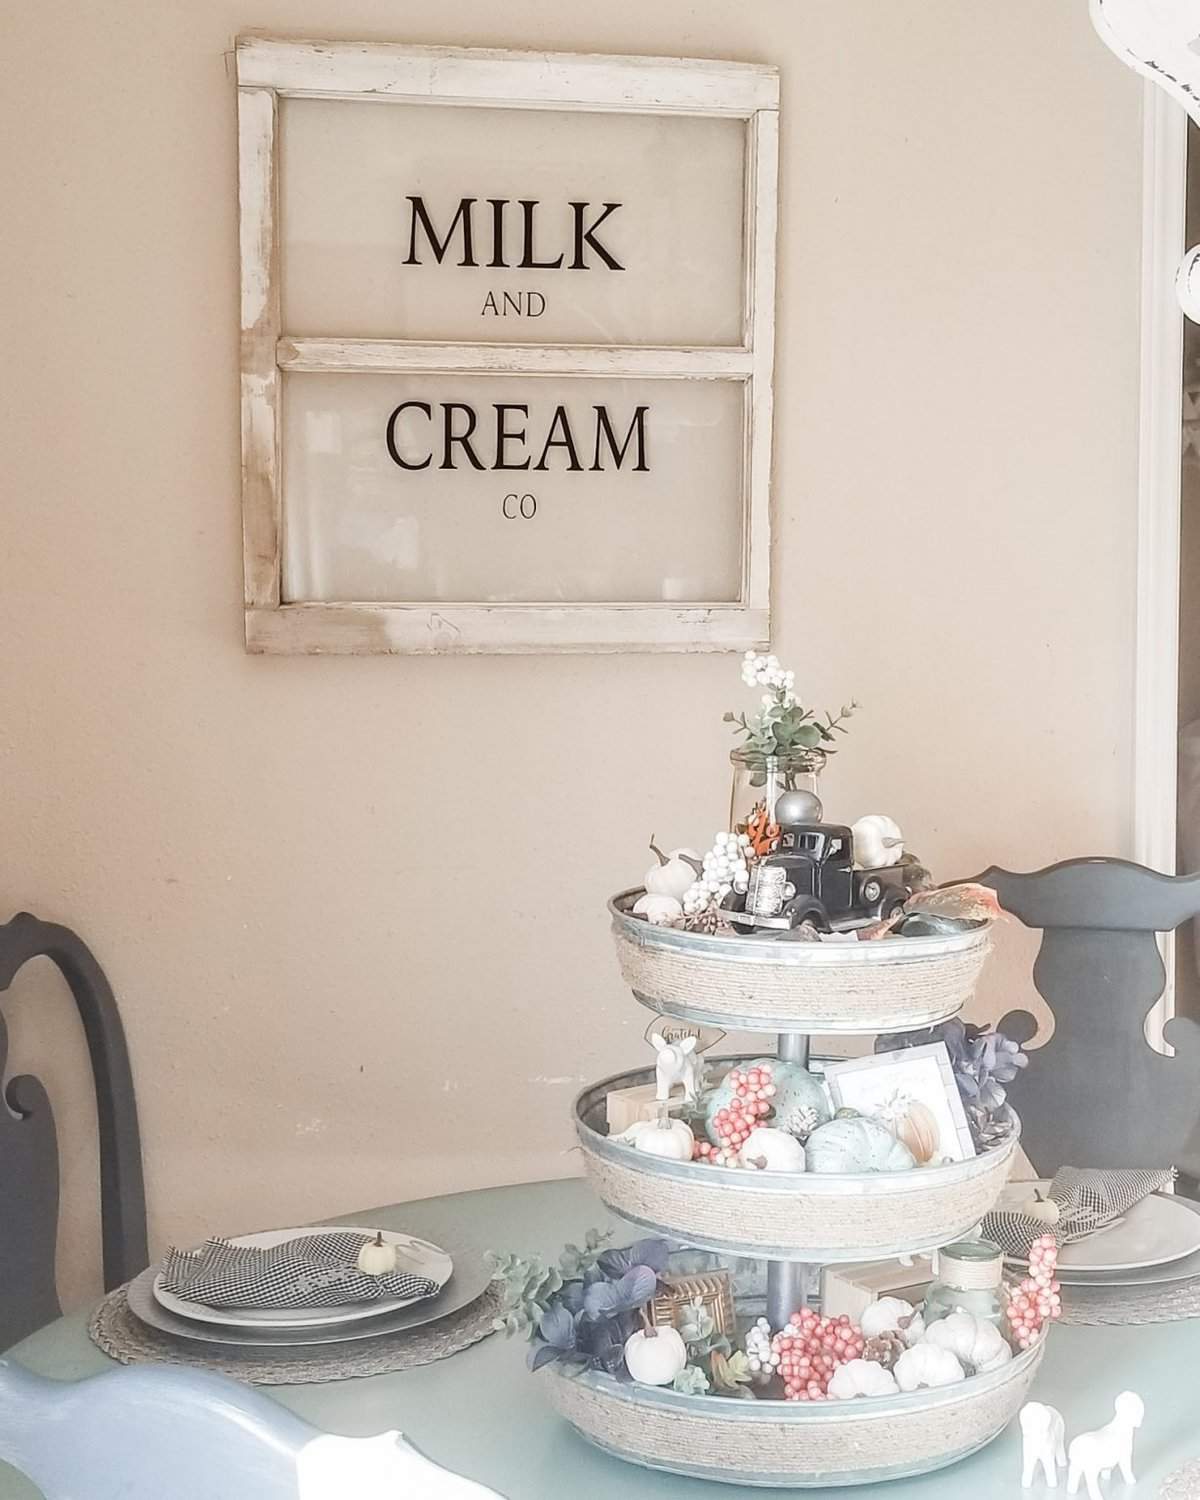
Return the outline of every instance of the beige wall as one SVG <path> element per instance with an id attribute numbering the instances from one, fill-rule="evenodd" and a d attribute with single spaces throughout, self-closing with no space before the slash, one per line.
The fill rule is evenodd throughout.
<path id="1" fill-rule="evenodd" d="M 320 1215 L 475 1184 L 574 1172 L 566 1105 L 580 1081 L 641 1060 L 645 1016 L 620 986 L 609 951 L 602 900 L 642 871 L 646 836 L 701 844 L 724 815 L 726 708 L 742 700 L 735 658 L 250 659 L 240 647 L 234 97 L 227 52 L 240 27 L 309 35 L 722 57 L 779 63 L 783 84 L 775 525 L 777 647 L 819 704 L 857 696 L 865 706 L 825 788 L 831 813 L 894 812 L 941 875 L 1128 848 L 1137 366 L 1141 86 L 1093 38 L 1083 4 L 949 0 L 613 0 L 608 6 L 468 0 L 395 6 L 379 0 L 112 0 L 89 6 L 47 0 L 7 8 L 0 101 L 4 165 L 0 722 L 0 903 L 72 922 L 93 942 L 123 1002 L 139 1085 L 154 1243 Z M 62 998 L 32 972 L 16 986 L 16 1046 L 68 1093 L 81 1059 Z M 62 1099 L 71 1203 L 63 1269 L 71 1297 L 92 1287 L 86 1112 Z M 1010 937 L 986 999 L 995 1008 L 1022 994 L 1029 943 Z"/>

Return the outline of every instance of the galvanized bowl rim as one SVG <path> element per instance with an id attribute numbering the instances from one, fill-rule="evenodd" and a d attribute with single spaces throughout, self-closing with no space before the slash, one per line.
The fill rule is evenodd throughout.
<path id="1" fill-rule="evenodd" d="M 737 1191 L 844 1196 L 848 1189 L 871 1190 L 891 1196 L 923 1189 L 932 1183 L 947 1188 L 981 1173 L 980 1164 L 999 1153 L 1012 1153 L 1020 1136 L 1020 1119 L 1011 1108 L 1012 1132 L 998 1145 L 957 1162 L 902 1171 L 849 1174 L 769 1172 L 717 1167 L 701 1162 L 685 1162 L 654 1156 L 598 1132 L 584 1118 L 612 1090 L 652 1081 L 655 1069 L 651 1067 L 608 1076 L 584 1088 L 573 1101 L 576 1131 L 584 1148 L 624 1168 Z M 765 1054 L 749 1054 L 728 1060 L 736 1062 Z"/>
<path id="2" fill-rule="evenodd" d="M 628 910 L 645 891 L 641 886 L 619 892 L 607 902 L 614 930 L 645 947 L 656 947 L 678 955 L 691 954 L 721 961 L 768 965 L 780 968 L 863 967 L 934 959 L 971 950 L 987 942 L 991 921 L 979 921 L 961 933 L 921 937 L 891 937 L 868 943 L 806 943 L 759 941 L 745 936 L 695 933 L 679 928 L 653 925 Z"/>

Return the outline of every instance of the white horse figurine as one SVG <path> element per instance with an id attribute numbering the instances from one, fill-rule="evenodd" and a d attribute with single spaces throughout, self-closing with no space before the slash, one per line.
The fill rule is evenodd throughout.
<path id="1" fill-rule="evenodd" d="M 1019 1415 L 1023 1444 L 1022 1486 L 1027 1489 L 1033 1484 L 1037 1467 L 1041 1467 L 1046 1485 L 1056 1489 L 1058 1480 L 1057 1469 L 1068 1464 L 1065 1449 L 1065 1424 L 1061 1413 L 1054 1407 L 1036 1402 L 1028 1402 L 1021 1409 Z"/>
<path id="2" fill-rule="evenodd" d="M 499 1500 L 493 1491 L 438 1466 L 410 1447 L 396 1430 L 358 1439 L 322 1434 L 269 1398 L 225 1376 L 161 1365 L 125 1367 L 74 1383 L 47 1380 L 0 1359 L 0 1458 L 28 1477 L 51 1500 L 227 1500 L 253 1496 L 255 1500 Z"/>
<path id="3" fill-rule="evenodd" d="M 1099 1482 L 1118 1467 L 1126 1484 L 1136 1483 L 1132 1467 L 1133 1438 L 1144 1417 L 1144 1403 L 1136 1393 L 1124 1391 L 1115 1399 L 1113 1420 L 1101 1429 L 1081 1434 L 1071 1441 L 1068 1451 L 1069 1466 L 1067 1488 L 1069 1494 L 1077 1494 L 1081 1477 L 1085 1479 L 1090 1500 L 1104 1500 Z"/>
<path id="4" fill-rule="evenodd" d="M 697 1040 L 695 1036 L 685 1036 L 677 1042 L 669 1044 L 661 1034 L 654 1032 L 650 1039 L 656 1051 L 656 1102 L 663 1102 L 670 1099 L 672 1089 L 677 1083 L 683 1086 L 685 1102 L 694 1102 L 699 1091 L 698 1071 L 700 1060 L 696 1053 Z"/>

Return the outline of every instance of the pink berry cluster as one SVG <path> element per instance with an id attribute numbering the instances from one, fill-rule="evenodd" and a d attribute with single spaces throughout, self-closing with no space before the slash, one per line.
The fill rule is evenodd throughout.
<path id="1" fill-rule="evenodd" d="M 721 1148 L 726 1156 L 735 1158 L 751 1132 L 771 1111 L 776 1089 L 769 1064 L 744 1069 L 734 1067 L 727 1076 L 727 1081 L 733 1090 L 733 1096 L 728 1105 L 718 1110 L 714 1118 L 713 1127 Z"/>
<path id="2" fill-rule="evenodd" d="M 1062 1314 L 1060 1285 L 1055 1276 L 1059 1248 L 1053 1234 L 1044 1234 L 1032 1242 L 1029 1254 L 1029 1275 L 1021 1280 L 1008 1298 L 1007 1315 L 1014 1341 L 1022 1349 L 1027 1349 L 1037 1342 L 1046 1323 Z"/>
<path id="3" fill-rule="evenodd" d="M 785 1399 L 792 1401 L 817 1401 L 826 1399 L 829 1381 L 837 1367 L 862 1355 L 865 1341 L 861 1330 L 844 1314 L 836 1318 L 821 1317 L 812 1309 L 806 1307 L 792 1314 L 788 1323 L 772 1339 L 771 1350 L 779 1356 L 778 1373 L 783 1382 Z"/>

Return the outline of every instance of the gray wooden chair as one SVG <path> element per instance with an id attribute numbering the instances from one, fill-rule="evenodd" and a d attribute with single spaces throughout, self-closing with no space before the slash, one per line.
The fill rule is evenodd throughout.
<path id="1" fill-rule="evenodd" d="M 7 990 L 21 967 L 32 958 L 45 955 L 58 967 L 72 992 L 84 1030 L 94 1078 L 99 1132 L 103 1278 L 109 1290 L 145 1269 L 148 1262 L 143 1174 L 136 1103 L 125 1036 L 112 990 L 100 966 L 84 942 L 70 930 L 22 912 L 0 928 L 0 991 Z M 26 1074 L 12 1079 L 4 1089 L 7 1033 L 0 1015 L 0 1351 L 60 1314 L 55 1278 L 55 1259 L 59 1201 L 59 1169 L 57 1136 L 49 1098 L 40 1081 Z"/>
<path id="2" fill-rule="evenodd" d="M 1172 1058 L 1155 1051 L 1144 1038 L 1145 1017 L 1165 990 L 1165 970 L 1155 937 L 1200 913 L 1200 875 L 1170 877 L 1117 858 L 1072 859 L 1026 875 L 994 867 L 975 878 L 996 890 L 1002 906 L 1029 927 L 1042 929 L 1042 942 L 1033 970 L 1034 985 L 1055 1016 L 1054 1033 L 1010 1088 L 1012 1102 L 1023 1122 L 1022 1145 L 1039 1174 L 1051 1176 L 1060 1165 L 1125 1167 L 1175 1165 L 1189 1178 L 1200 1178 L 1200 1024 L 1180 1017 L 1169 1022 L 1165 1036 L 1176 1052 Z M 1038 1026 L 1028 1011 L 1013 1011 L 1001 1018 L 999 1028 L 1023 1043 L 1033 1038 Z"/>

